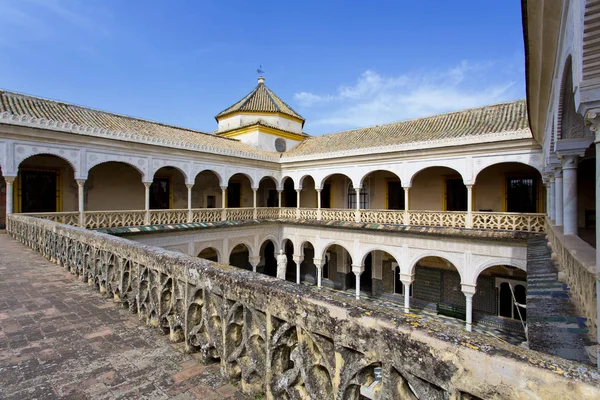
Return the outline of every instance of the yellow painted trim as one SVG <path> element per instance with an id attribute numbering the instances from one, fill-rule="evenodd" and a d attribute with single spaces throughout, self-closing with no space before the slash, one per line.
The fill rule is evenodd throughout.
<path id="1" fill-rule="evenodd" d="M 226 138 L 230 138 L 257 131 L 263 133 L 269 134 L 275 136 L 293 140 L 297 140 L 300 141 L 306 138 L 304 135 L 297 134 L 273 128 L 267 127 L 260 125 L 254 125 L 246 127 L 226 132 L 221 134 L 217 132 L 217 136 L 225 137 Z"/>
<path id="2" fill-rule="evenodd" d="M 233 112 L 217 117 L 217 123 L 222 119 L 228 118 L 234 115 L 241 115 L 264 116 L 269 116 L 276 115 L 282 118 L 303 124 L 304 122 L 302 119 L 286 114 L 279 112 L 262 112 L 240 111 L 233 111 Z"/>
<path id="3" fill-rule="evenodd" d="M 22 212 L 22 184 L 21 180 L 22 176 L 21 171 L 33 171 L 52 172 L 56 174 L 56 207 L 55 211 L 60 213 L 63 209 L 63 200 L 62 179 L 62 175 L 60 172 L 60 168 L 34 167 L 21 167 L 17 176 L 14 183 L 13 198 L 14 212 L 18 213 Z"/>
<path id="4" fill-rule="evenodd" d="M 442 176 L 443 181 L 442 186 L 442 211 L 447 211 L 447 183 L 448 177 L 446 176 Z"/>

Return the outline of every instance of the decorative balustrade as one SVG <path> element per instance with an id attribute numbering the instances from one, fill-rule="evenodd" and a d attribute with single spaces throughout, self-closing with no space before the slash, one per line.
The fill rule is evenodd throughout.
<path id="1" fill-rule="evenodd" d="M 80 214 L 77 212 L 53 212 L 51 213 L 23 213 L 22 215 L 32 216 L 32 217 L 44 219 L 69 225 L 73 225 L 75 226 L 79 225 L 79 218 Z"/>
<path id="2" fill-rule="evenodd" d="M 86 228 L 91 229 L 111 227 L 119 227 L 144 225 L 146 213 L 145 211 L 130 211 L 124 210 L 120 211 L 117 210 L 113 211 L 100 211 L 84 212 L 84 221 Z M 71 225 L 76 225 L 79 223 L 75 223 Z"/>
<path id="3" fill-rule="evenodd" d="M 317 220 L 318 218 L 318 210 L 315 208 L 300 208 L 300 219 L 307 220 Z"/>
<path id="4" fill-rule="evenodd" d="M 355 221 L 356 215 L 355 210 L 351 209 L 321 209 L 321 216 L 322 220 L 331 221 Z"/>
<path id="5" fill-rule="evenodd" d="M 188 209 L 161 209 L 159 210 L 150 210 L 150 225 L 173 224 L 179 224 L 188 222 Z"/>
<path id="6" fill-rule="evenodd" d="M 462 228 L 466 227 L 467 217 L 467 212 L 432 211 L 409 211 L 409 224 L 417 226 L 429 226 L 452 227 Z"/>
<path id="7" fill-rule="evenodd" d="M 388 224 L 404 224 L 404 211 L 394 210 L 374 210 L 367 209 L 363 210 L 360 210 L 360 214 L 361 222 L 367 223 Z"/>
<path id="8" fill-rule="evenodd" d="M 295 208 L 285 208 L 281 207 L 280 210 L 279 214 L 279 218 L 286 219 L 296 219 L 297 214 L 297 209 Z"/>
<path id="9" fill-rule="evenodd" d="M 222 209 L 210 208 L 204 209 L 192 209 L 192 222 L 217 222 L 222 220 Z"/>
<path id="10" fill-rule="evenodd" d="M 274 207 L 276 208 L 257 208 L 257 219 L 275 219 L 279 218 L 279 208 Z"/>
<path id="11" fill-rule="evenodd" d="M 235 220 L 239 221 L 248 220 L 252 220 L 254 217 L 254 208 L 227 208 L 226 211 L 226 220 Z"/>
<path id="12" fill-rule="evenodd" d="M 225 220 L 278 219 L 289 219 L 318 220 L 320 215 L 320 220 L 353 222 L 357 220 L 364 223 L 391 224 L 405 224 L 405 211 L 399 210 L 383 210 L 361 209 L 358 213 L 353 209 L 323 209 L 319 210 L 314 208 L 263 208 L 231 208 L 225 209 Z M 544 220 L 544 214 L 488 212 L 473 212 L 471 228 L 480 229 L 489 229 L 534 232 L 541 232 L 545 231 Z M 145 221 L 145 211 L 141 210 L 121 211 L 88 211 L 84 212 L 85 226 L 92 229 L 99 228 L 143 225 Z M 414 210 L 408 212 L 409 224 L 416 226 L 434 226 L 463 228 L 468 227 L 468 212 L 428 211 Z M 189 210 L 185 209 L 169 209 L 167 210 L 150 210 L 150 225 L 188 223 Z M 223 220 L 223 209 L 191 209 L 191 222 L 215 222 Z M 44 213 L 26 214 L 33 216 L 71 225 L 79 225 L 79 212 L 60 212 L 58 213 Z"/>
<path id="13" fill-rule="evenodd" d="M 510 230 L 536 232 L 543 232 L 545 229 L 545 214 L 537 214 L 493 212 L 472 212 L 472 228 L 487 229 Z"/>
<path id="14" fill-rule="evenodd" d="M 407 314 L 387 311 L 373 304 L 353 300 L 338 294 L 324 294 L 311 288 L 247 271 L 93 231 L 77 229 L 50 221 L 19 215 L 9 215 L 7 219 L 9 234 L 94 287 L 108 299 L 119 303 L 148 325 L 157 327 L 174 342 L 183 342 L 187 352 L 198 353 L 202 361 L 219 361 L 223 375 L 240 384 L 241 390 L 251 396 L 284 399 L 312 399 L 359 400 L 362 386 L 370 386 L 381 399 L 418 398 L 546 398 L 549 394 L 557 398 L 600 399 L 600 379 L 595 372 L 584 365 L 509 345 L 477 333 L 466 333 L 450 325 L 444 325 Z M 482 373 L 481 366 L 493 366 Z M 376 368 L 382 379 L 376 380 Z"/>
<path id="15" fill-rule="evenodd" d="M 596 327 L 598 323 L 597 315 L 596 288 L 596 269 L 595 249 L 578 237 L 572 235 L 564 236 L 560 227 L 551 226 L 546 219 L 546 231 L 548 235 L 548 239 L 553 251 L 557 257 L 557 261 L 560 267 L 565 273 L 570 291 L 570 295 L 578 304 L 580 309 L 584 314 L 588 321 L 589 330 L 592 334 L 596 334 Z"/>

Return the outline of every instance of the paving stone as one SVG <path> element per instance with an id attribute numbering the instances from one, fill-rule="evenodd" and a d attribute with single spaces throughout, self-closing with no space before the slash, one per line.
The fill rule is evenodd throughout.
<path id="1" fill-rule="evenodd" d="M 178 399 L 248 399 L 220 375 L 218 364 L 201 365 L 196 356 L 184 354 L 182 344 L 173 345 L 159 330 L 142 325 L 135 316 L 106 299 L 70 274 L 4 234 L 0 234 L 0 356 L 0 399 L 7 399 Z"/>

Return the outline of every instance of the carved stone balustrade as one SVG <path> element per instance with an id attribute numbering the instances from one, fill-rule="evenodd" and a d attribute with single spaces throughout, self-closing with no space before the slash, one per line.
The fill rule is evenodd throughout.
<path id="1" fill-rule="evenodd" d="M 368 386 L 382 399 L 415 398 L 425 399 L 496 398 L 511 399 L 534 398 L 564 398 L 591 399 L 600 398 L 600 378 L 596 372 L 583 365 L 511 345 L 477 333 L 466 333 L 449 325 L 408 314 L 387 312 L 373 305 L 284 281 L 96 232 L 22 215 L 8 215 L 8 230 L 10 235 L 63 267 L 105 295 L 139 316 L 140 320 L 158 328 L 174 342 L 183 341 L 188 352 L 200 353 L 205 361 L 219 361 L 223 375 L 240 384 L 243 391 L 252 395 L 263 393 L 270 399 L 359 399 L 361 386 Z M 376 380 L 375 370 L 381 369 L 381 380 Z"/>

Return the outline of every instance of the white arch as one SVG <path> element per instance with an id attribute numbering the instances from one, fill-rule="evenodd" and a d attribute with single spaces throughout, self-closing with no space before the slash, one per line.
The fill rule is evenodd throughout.
<path id="1" fill-rule="evenodd" d="M 15 154 L 15 160 L 16 172 L 18 172 L 22 162 L 32 157 L 37 156 L 41 156 L 45 155 L 54 156 L 62 160 L 68 164 L 73 169 L 74 173 L 74 179 L 78 179 L 78 170 L 77 165 L 75 160 L 71 160 L 65 156 L 63 150 L 63 154 L 60 153 L 61 150 L 54 149 L 49 147 L 33 152 L 21 153 Z"/>
<path id="2" fill-rule="evenodd" d="M 354 255 L 352 250 L 353 246 L 349 246 L 347 242 L 345 245 L 342 241 L 333 240 L 328 242 L 320 249 L 319 254 L 322 256 L 320 257 L 323 261 L 325 259 L 325 255 L 328 248 L 334 245 L 337 245 L 345 249 L 349 254 L 351 258 L 353 263 L 354 263 L 357 258 Z M 316 248 L 315 250 L 315 256 L 317 253 Z"/>
<path id="3" fill-rule="evenodd" d="M 293 177 L 290 175 L 283 175 L 281 179 L 278 184 L 278 190 L 283 190 L 284 188 L 284 183 L 286 179 L 290 179 L 292 182 L 294 186 L 294 189 L 298 189 L 296 186 L 297 184 Z"/>
<path id="4" fill-rule="evenodd" d="M 226 182 L 228 186 L 232 177 L 235 175 L 239 174 L 245 176 L 249 180 L 251 187 L 251 188 L 255 188 L 258 186 L 255 186 L 255 182 L 252 176 L 244 172 L 239 171 L 237 172 L 233 172 L 228 175 Z"/>
<path id="5" fill-rule="evenodd" d="M 337 172 L 332 172 L 328 174 L 321 179 L 320 178 L 319 186 L 314 187 L 317 189 L 323 189 L 323 187 L 327 179 L 334 175 L 338 174 L 344 176 L 351 181 L 354 187 L 358 187 L 356 184 L 355 180 L 347 174 L 343 172 L 339 172 L 335 171 Z M 315 183 L 316 185 L 316 181 L 315 179 Z"/>
<path id="6" fill-rule="evenodd" d="M 278 253 L 281 248 L 278 239 L 273 235 L 266 235 L 260 239 L 259 248 L 259 253 L 262 248 L 265 243 L 265 242 L 270 241 L 273 243 L 275 253 Z"/>
<path id="7" fill-rule="evenodd" d="M 154 177 L 159 170 L 163 168 L 173 168 L 179 171 L 183 176 L 186 183 L 186 184 L 190 182 L 188 182 L 188 175 L 181 167 L 167 163 L 166 164 L 156 168 L 152 168 L 152 179 L 154 179 Z"/>
<path id="8" fill-rule="evenodd" d="M 466 184 L 470 182 L 465 170 L 465 162 L 464 158 L 459 160 L 437 160 L 424 163 L 407 164 L 405 180 L 401 178 L 402 183 L 407 186 L 412 187 L 414 179 L 419 173 L 429 168 L 441 167 L 450 168 L 460 175 L 464 183 Z"/>
<path id="9" fill-rule="evenodd" d="M 131 167 L 136 170 L 140 174 L 141 178 L 141 181 L 144 182 L 145 180 L 145 172 L 143 171 L 132 163 L 126 161 L 116 160 L 100 160 L 96 163 L 92 163 L 88 164 L 88 169 L 87 173 L 89 176 L 89 172 L 94 168 L 100 165 L 107 163 L 119 163 L 127 165 Z"/>
<path id="10" fill-rule="evenodd" d="M 392 174 L 397 177 L 400 181 L 402 184 L 402 179 L 400 175 L 396 172 L 389 168 L 381 167 L 377 167 L 373 169 L 365 172 L 360 178 L 360 186 L 362 187 L 364 183 L 365 178 L 366 178 L 371 174 L 380 171 L 384 172 L 388 172 Z"/>
<path id="11" fill-rule="evenodd" d="M 202 247 L 200 251 L 198 251 L 196 257 L 199 257 L 199 254 L 203 251 L 209 249 L 214 249 L 217 254 L 217 261 L 218 263 L 222 263 L 223 262 L 222 260 L 221 251 L 217 248 L 215 246 L 209 245 L 205 247 Z"/>
<path id="12" fill-rule="evenodd" d="M 534 164 L 532 162 L 531 164 L 519 159 L 515 158 L 520 157 L 516 155 L 511 155 L 514 159 L 503 157 L 499 159 L 495 158 L 486 163 L 482 163 L 478 165 L 473 174 L 473 182 L 475 185 L 478 175 L 486 169 L 495 165 L 514 163 L 523 165 L 528 166 L 536 170 L 540 174 L 539 178 L 543 176 L 541 161 Z M 537 157 L 541 160 L 542 156 L 540 155 Z"/>
<path id="13" fill-rule="evenodd" d="M 303 186 L 305 178 L 309 177 L 312 178 L 315 185 L 315 188 L 317 188 L 317 182 L 313 175 L 311 174 L 305 174 L 301 176 L 298 181 L 298 189 L 301 189 Z"/>
<path id="14" fill-rule="evenodd" d="M 285 251 L 285 242 L 287 241 L 291 242 L 295 253 L 297 248 L 296 245 L 295 241 L 291 238 L 286 237 L 282 239 L 280 245 L 280 249 L 284 249 Z"/>
<path id="15" fill-rule="evenodd" d="M 452 253 L 446 253 L 441 251 L 437 251 L 424 251 L 412 258 L 413 259 L 409 262 L 409 266 L 408 274 L 414 274 L 415 272 L 416 264 L 421 260 L 427 257 L 436 257 L 441 258 L 453 264 L 459 274 L 461 278 L 461 283 L 466 283 L 465 269 L 462 260 L 456 257 L 456 255 Z"/>
<path id="16" fill-rule="evenodd" d="M 527 273 L 526 262 L 525 260 L 506 258 L 492 258 L 494 259 L 489 259 L 479 264 L 472 273 L 468 274 L 470 279 L 469 283 L 475 285 L 477 281 L 478 276 L 484 271 L 488 268 L 495 266 L 503 266 L 505 265 L 514 267 L 519 269 Z"/>
<path id="17" fill-rule="evenodd" d="M 223 181 L 222 174 L 217 171 L 216 169 L 210 168 L 203 168 L 194 174 L 194 182 L 200 173 L 201 174 L 203 172 L 209 172 L 213 173 L 217 178 L 219 183 L 219 187 L 223 185 Z"/>
<path id="18" fill-rule="evenodd" d="M 365 260 L 368 255 L 374 251 L 381 251 L 390 254 L 395 260 L 398 265 L 401 266 L 401 272 L 402 270 L 402 255 L 397 253 L 395 248 L 378 245 L 374 245 L 361 252 L 362 256 L 360 258 L 360 265 L 364 265 Z"/>
<path id="19" fill-rule="evenodd" d="M 253 247 L 248 241 L 244 239 L 242 239 L 238 240 L 232 241 L 231 246 L 230 244 L 229 249 L 228 262 L 235 247 L 241 244 L 245 245 L 248 250 L 249 254 L 249 257 L 254 257 L 255 252 Z"/>
<path id="20" fill-rule="evenodd" d="M 259 177 L 258 182 L 259 186 L 262 181 L 266 179 L 266 180 L 270 180 L 269 179 L 274 183 L 277 189 L 278 181 L 273 175 L 269 174 L 264 174 Z"/>

